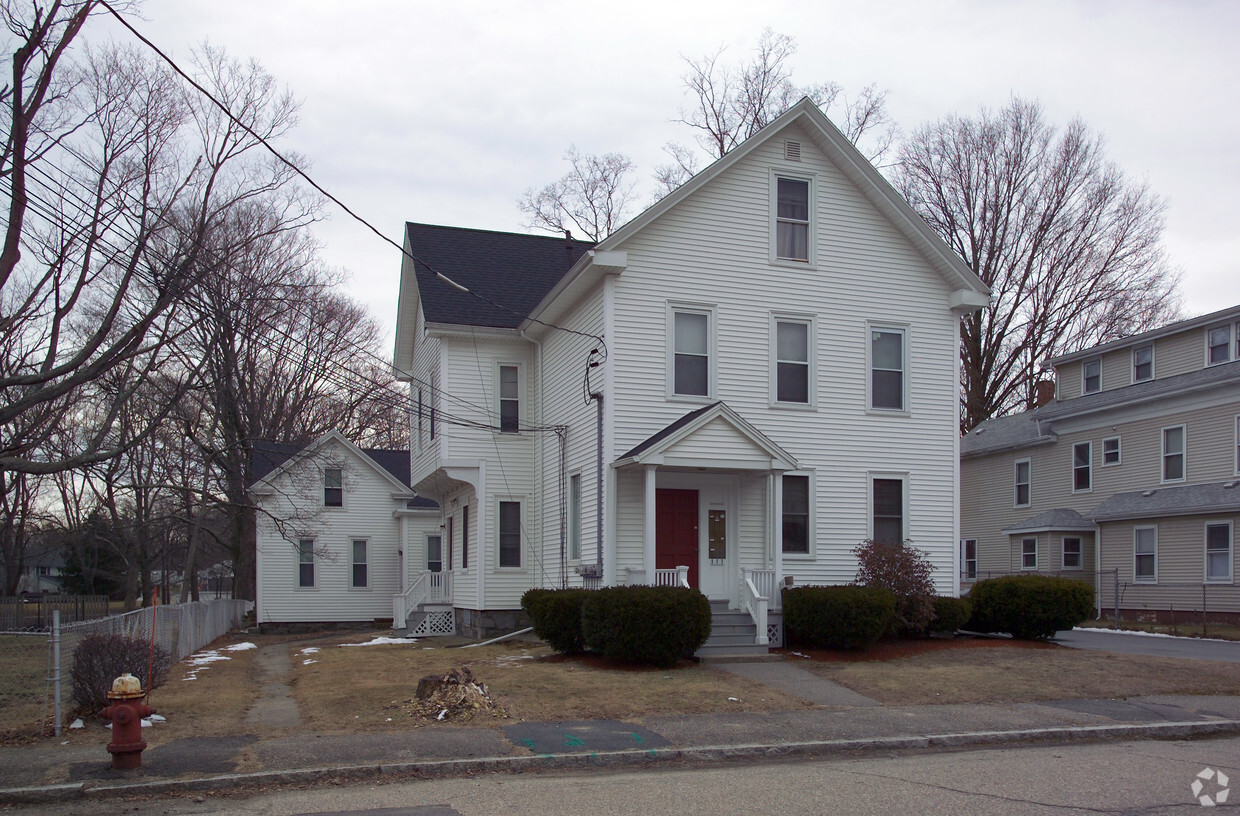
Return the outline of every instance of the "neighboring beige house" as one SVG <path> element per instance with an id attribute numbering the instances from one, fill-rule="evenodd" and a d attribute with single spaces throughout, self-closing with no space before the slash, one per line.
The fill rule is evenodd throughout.
<path id="1" fill-rule="evenodd" d="M 930 555 L 940 592 L 957 592 L 959 318 L 988 304 L 989 291 L 811 102 L 805 100 L 596 246 L 575 240 L 407 224 L 395 347 L 395 371 L 411 387 L 412 487 L 443 507 L 445 557 L 459 630 L 471 635 L 502 627 L 530 587 L 672 583 L 698 587 L 721 609 L 750 620 L 748 642 L 759 647 L 779 638 L 779 587 L 787 577 L 798 583 L 846 583 L 856 576 L 855 546 L 866 538 L 910 539 Z"/>
<path id="2" fill-rule="evenodd" d="M 1034 410 L 982 423 L 961 441 L 961 582 L 1020 571 L 1059 572 L 1096 582 L 1101 609 L 1165 618 L 1202 609 L 1227 615 L 1240 614 L 1240 589 L 1235 584 L 1235 539 L 1240 507 L 1240 305 L 1051 360 L 1055 389 L 1053 398 Z"/>

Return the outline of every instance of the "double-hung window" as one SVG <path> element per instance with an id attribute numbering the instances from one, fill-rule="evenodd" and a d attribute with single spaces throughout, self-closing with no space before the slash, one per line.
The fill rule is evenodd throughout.
<path id="1" fill-rule="evenodd" d="M 575 474 L 570 476 L 569 489 L 568 554 L 568 559 L 573 561 L 581 559 L 582 549 L 582 474 Z"/>
<path id="2" fill-rule="evenodd" d="M 779 404 L 808 405 L 812 403 L 813 385 L 812 358 L 812 322 L 808 320 L 777 317 L 774 321 L 774 378 L 775 402 Z"/>
<path id="3" fill-rule="evenodd" d="M 906 537 L 905 532 L 905 519 L 904 480 L 900 478 L 873 478 L 871 485 L 871 500 L 872 516 L 871 521 L 872 539 L 879 543 L 902 543 Z"/>
<path id="4" fill-rule="evenodd" d="M 672 349 L 671 393 L 676 396 L 707 397 L 712 393 L 711 353 L 712 337 L 711 314 L 708 310 L 673 309 L 671 315 L 673 344 Z"/>
<path id="5" fill-rule="evenodd" d="M 1206 359 L 1207 365 L 1211 365 L 1228 362 L 1233 358 L 1231 342 L 1232 325 L 1228 324 L 1209 328 L 1206 334 L 1207 340 Z"/>
<path id="6" fill-rule="evenodd" d="M 443 555 L 442 536 L 439 534 L 429 534 L 426 538 L 426 569 L 430 572 L 441 572 L 443 569 Z"/>
<path id="7" fill-rule="evenodd" d="M 1162 429 L 1162 482 L 1173 482 L 1184 481 L 1186 477 L 1186 465 L 1185 461 L 1186 445 L 1186 427 L 1182 425 Z"/>
<path id="8" fill-rule="evenodd" d="M 1035 570 L 1038 568 L 1037 555 L 1037 538 L 1023 538 L 1021 544 L 1021 566 L 1022 570 Z"/>
<path id="9" fill-rule="evenodd" d="M 903 329 L 893 328 L 871 327 L 869 342 L 870 386 L 869 400 L 871 409 L 902 411 L 906 410 L 906 334 Z"/>
<path id="10" fill-rule="evenodd" d="M 1014 484 L 1014 506 L 1018 508 L 1030 506 L 1031 500 L 1031 463 L 1029 459 L 1023 459 L 1015 462 Z"/>
<path id="11" fill-rule="evenodd" d="M 962 566 L 962 579 L 967 580 L 975 580 L 977 576 L 977 543 L 976 539 L 965 539 L 961 542 L 962 546 L 961 558 Z"/>
<path id="12" fill-rule="evenodd" d="M 810 480 L 808 476 L 787 474 L 782 476 L 782 551 L 786 554 L 809 554 Z"/>
<path id="13" fill-rule="evenodd" d="M 1205 576 L 1207 581 L 1232 582 L 1232 526 L 1230 522 L 1206 523 L 1205 530 L 1206 536 L 1205 549 Z"/>
<path id="14" fill-rule="evenodd" d="M 498 566 L 502 568 L 518 568 L 522 566 L 521 544 L 522 540 L 521 521 L 521 503 L 516 501 L 500 501 L 498 507 L 499 520 L 498 525 L 499 548 Z"/>
<path id="15" fill-rule="evenodd" d="M 1157 527 L 1135 527 L 1134 532 L 1134 581 L 1143 582 L 1153 583 L 1157 581 Z"/>
<path id="16" fill-rule="evenodd" d="M 811 229 L 810 206 L 810 181 L 802 179 L 786 178 L 776 176 L 776 209 L 775 218 L 776 258 L 780 260 L 810 262 L 810 233 Z"/>
<path id="17" fill-rule="evenodd" d="M 1101 390 L 1102 383 L 1101 368 L 1101 361 L 1098 357 L 1090 360 L 1085 361 L 1082 366 L 1082 393 L 1089 394 L 1097 392 Z"/>
<path id="18" fill-rule="evenodd" d="M 1092 488 L 1092 442 L 1082 442 L 1073 445 L 1073 492 L 1089 492 Z"/>
<path id="19" fill-rule="evenodd" d="M 500 431 L 506 433 L 515 433 L 519 431 L 520 408 L 519 390 L 520 386 L 519 368 L 514 365 L 499 365 L 499 401 Z"/>
<path id="20" fill-rule="evenodd" d="M 1064 537 L 1062 544 L 1063 548 L 1062 555 L 1062 568 L 1065 570 L 1078 570 L 1082 568 L 1082 539 L 1079 537 Z"/>
<path id="21" fill-rule="evenodd" d="M 1152 380 L 1154 376 L 1154 346 L 1150 344 L 1134 348 L 1132 352 L 1132 382 L 1137 383 Z"/>
<path id="22" fill-rule="evenodd" d="M 355 539 L 351 542 L 352 556 L 351 585 L 354 588 L 368 588 L 368 542 L 364 539 Z"/>
<path id="23" fill-rule="evenodd" d="M 1111 437 L 1103 439 L 1102 444 L 1102 466 L 1108 466 L 1117 465 L 1121 463 L 1121 437 Z"/>
<path id="24" fill-rule="evenodd" d="M 343 472 L 341 468 L 333 467 L 323 469 L 324 501 L 324 507 L 343 507 Z"/>
<path id="25" fill-rule="evenodd" d="M 315 562 L 314 543 L 313 539 L 300 539 L 297 546 L 298 566 L 298 588 L 313 588 L 315 584 Z"/>
<path id="26" fill-rule="evenodd" d="M 468 569 L 469 565 L 469 547 L 470 531 L 469 508 L 467 503 L 462 506 L 462 569 Z"/>

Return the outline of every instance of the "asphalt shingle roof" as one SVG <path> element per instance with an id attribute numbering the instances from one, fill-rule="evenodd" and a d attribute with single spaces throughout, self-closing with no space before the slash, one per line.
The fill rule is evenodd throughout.
<path id="1" fill-rule="evenodd" d="M 516 328 L 568 271 L 595 244 L 581 240 L 411 223 L 406 223 L 409 248 L 418 261 L 414 263 L 423 311 L 428 322 L 498 328 Z M 507 308 L 498 308 L 439 279 L 436 271 L 477 294 Z"/>
<path id="2" fill-rule="evenodd" d="M 1240 480 L 1232 480 L 1224 482 L 1135 491 L 1117 494 L 1103 501 L 1089 514 L 1089 518 L 1099 522 L 1132 519 L 1203 514 L 1223 512 L 1240 512 Z"/>
<path id="3" fill-rule="evenodd" d="M 1045 406 L 1028 411 L 992 419 L 980 424 L 962 438 L 960 444 L 960 452 L 962 456 L 974 455 L 1028 445 L 1037 442 L 1053 442 L 1054 437 L 1041 431 L 1037 420 L 1044 416 Z"/>
<path id="4" fill-rule="evenodd" d="M 1035 532 L 1039 530 L 1062 531 L 1090 531 L 1094 530 L 1094 524 L 1075 510 L 1064 508 L 1057 508 L 1042 513 L 1024 521 L 1003 529 L 1003 533 Z"/>

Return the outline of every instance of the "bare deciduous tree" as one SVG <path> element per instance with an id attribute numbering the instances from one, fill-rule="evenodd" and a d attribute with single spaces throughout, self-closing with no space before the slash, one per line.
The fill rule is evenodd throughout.
<path id="1" fill-rule="evenodd" d="M 1165 202 L 1141 183 L 1134 182 L 1104 156 L 1104 141 L 1076 118 L 1061 131 L 1048 123 L 1039 104 L 1015 98 L 1000 111 L 982 110 L 975 119 L 953 115 L 915 130 L 902 148 L 894 183 L 910 203 L 993 291 L 993 306 L 965 318 L 962 325 L 962 432 L 991 417 L 1033 406 L 1038 367 L 1047 358 L 1147 329 L 1179 316 L 1178 273 L 1167 263 L 1161 243 Z"/>
<path id="2" fill-rule="evenodd" d="M 571 164 L 571 170 L 558 181 L 548 185 L 538 191 L 527 189 L 517 205 L 527 219 L 525 227 L 563 233 L 575 228 L 590 241 L 600 241 L 622 225 L 630 205 L 635 183 L 630 177 L 635 164 L 621 153 L 583 154 L 571 145 L 563 158 Z"/>
<path id="3" fill-rule="evenodd" d="M 689 70 L 682 78 L 693 100 L 692 107 L 680 110 L 678 120 L 697 131 L 696 144 L 713 160 L 723 156 L 779 116 L 803 97 L 809 97 L 873 163 L 880 161 L 894 143 L 895 131 L 886 111 L 886 92 L 871 84 L 850 100 L 835 82 L 803 86 L 794 85 L 789 61 L 796 51 L 796 41 L 790 36 L 767 29 L 762 32 L 751 60 L 734 66 L 723 62 L 724 48 L 697 59 L 684 58 Z M 674 190 L 696 171 L 698 163 L 693 151 L 684 145 L 669 143 L 664 149 L 674 161 L 656 168 L 655 178 L 664 193 Z"/>

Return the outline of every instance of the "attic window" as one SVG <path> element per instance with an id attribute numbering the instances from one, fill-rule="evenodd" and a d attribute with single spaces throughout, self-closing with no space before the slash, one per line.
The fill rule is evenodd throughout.
<path id="1" fill-rule="evenodd" d="M 801 162 L 801 143 L 798 141 L 789 140 L 784 142 L 784 156 L 785 160 Z"/>

